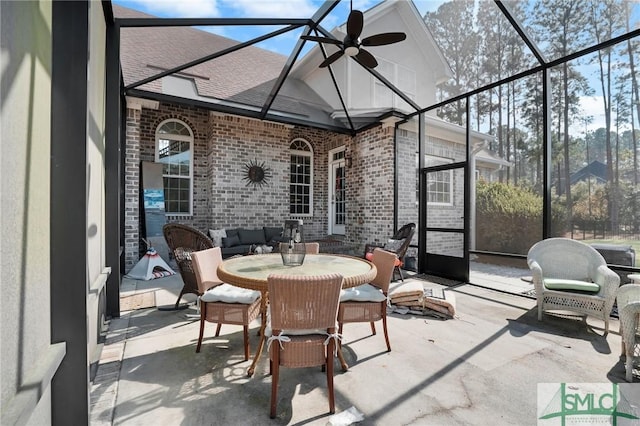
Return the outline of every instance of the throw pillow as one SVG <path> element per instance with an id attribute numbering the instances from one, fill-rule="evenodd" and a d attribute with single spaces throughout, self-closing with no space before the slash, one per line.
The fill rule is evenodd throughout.
<path id="1" fill-rule="evenodd" d="M 222 244 L 224 248 L 232 247 L 238 245 L 240 245 L 240 238 L 236 235 L 232 236 L 227 236 L 226 238 L 222 238 Z"/>
<path id="2" fill-rule="evenodd" d="M 282 227 L 270 227 L 264 226 L 266 227 L 263 227 L 265 238 L 267 242 L 270 242 L 276 238 L 281 237 L 283 231 Z"/>
<path id="3" fill-rule="evenodd" d="M 238 231 L 239 233 L 240 228 L 235 228 L 231 229 L 225 229 L 227 236 L 227 237 L 238 236 Z"/>
<path id="4" fill-rule="evenodd" d="M 397 240 L 391 239 L 390 238 L 386 244 L 385 244 L 383 248 L 388 251 L 394 252 L 398 251 L 405 240 L 403 239 Z"/>
<path id="5" fill-rule="evenodd" d="M 217 229 L 219 230 L 210 229 L 209 232 L 210 238 L 212 239 L 214 247 L 221 247 L 222 245 L 222 238 L 226 238 L 227 236 L 225 229 Z"/>

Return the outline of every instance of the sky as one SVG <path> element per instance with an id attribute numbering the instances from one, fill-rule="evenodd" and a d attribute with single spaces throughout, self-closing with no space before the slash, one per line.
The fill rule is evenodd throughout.
<path id="1" fill-rule="evenodd" d="M 218 18 L 310 18 L 323 4 L 324 0 L 113 0 L 113 3 L 160 17 L 187 18 L 196 18 L 201 17 Z M 381 0 L 342 0 L 334 9 L 321 23 L 323 28 L 330 31 L 337 26 L 345 23 L 351 8 L 364 11 L 378 4 Z M 239 41 L 246 41 L 278 29 L 278 27 L 253 27 L 228 26 L 224 27 L 208 27 L 203 29 Z M 259 47 L 278 52 L 288 57 L 299 37 L 301 31 L 292 31 L 285 34 L 258 44 Z M 445 0 L 414 0 L 415 5 L 421 15 L 436 9 Z M 313 43 L 306 43 L 307 50 L 312 47 Z"/>

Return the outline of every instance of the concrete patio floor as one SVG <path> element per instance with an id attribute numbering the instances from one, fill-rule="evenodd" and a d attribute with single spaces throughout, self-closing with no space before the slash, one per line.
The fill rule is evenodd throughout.
<path id="1" fill-rule="evenodd" d="M 344 329 L 343 352 L 351 368 L 343 373 L 336 359 L 335 389 L 337 414 L 353 406 L 365 416 L 362 425 L 524 425 L 561 423 L 538 423 L 538 383 L 624 383 L 624 366 L 620 356 L 619 322 L 612 318 L 610 334 L 603 336 L 603 322 L 589 317 L 586 322 L 569 316 L 546 315 L 541 323 L 536 319 L 535 300 L 465 284 L 448 289 L 456 295 L 457 319 L 443 320 L 423 316 L 390 314 L 388 324 L 392 351 L 387 353 L 382 333 L 371 337 L 369 324 L 347 324 Z M 325 375 L 318 368 L 281 370 L 277 419 L 268 418 L 271 384 L 266 353 L 261 357 L 254 376 L 250 378 L 245 373 L 251 361 L 243 361 L 241 327 L 224 325 L 219 337 L 214 337 L 215 325 L 207 323 L 201 353 L 195 353 L 199 323 L 194 317 L 197 310 L 192 306 L 187 309 L 175 311 L 152 308 L 123 312 L 120 318 L 112 319 L 101 359 L 91 392 L 91 425 L 327 425 L 329 420 Z M 178 275 L 149 281 L 123 280 L 122 294 L 153 291 L 157 307 L 172 306 L 182 285 Z M 635 408 L 639 414 L 640 385 L 636 376 L 633 385 L 626 385 L 626 395 L 633 391 Z M 252 326 L 251 347 L 253 355 L 258 342 L 258 322 Z M 423 281 L 425 287 L 443 287 L 435 282 Z"/>

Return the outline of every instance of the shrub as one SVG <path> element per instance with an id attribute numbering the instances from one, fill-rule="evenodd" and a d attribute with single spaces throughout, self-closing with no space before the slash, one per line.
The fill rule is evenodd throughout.
<path id="1" fill-rule="evenodd" d="M 476 187 L 476 250 L 516 254 L 526 254 L 531 246 L 542 238 L 542 225 L 543 201 L 541 197 L 530 190 L 499 182 L 490 183 L 479 181 Z"/>

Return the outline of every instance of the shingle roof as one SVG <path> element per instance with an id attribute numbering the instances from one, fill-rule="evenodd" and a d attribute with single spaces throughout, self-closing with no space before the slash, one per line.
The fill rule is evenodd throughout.
<path id="1" fill-rule="evenodd" d="M 130 86 L 144 79 L 236 45 L 237 41 L 191 27 L 130 27 L 121 29 L 120 56 L 125 87 Z M 248 105 L 261 108 L 271 91 L 287 60 L 285 56 L 253 46 L 249 46 L 183 70 L 177 75 L 190 78 L 194 82 L 198 96 Z M 272 110 L 295 115 L 317 124 L 344 127 L 341 123 L 331 118 L 332 109 L 323 99 L 301 80 L 288 76 L 273 103 Z M 150 15 L 113 4 L 115 18 L 156 18 Z M 135 89 L 162 94 L 162 80 L 158 79 L 140 86 Z"/>

